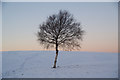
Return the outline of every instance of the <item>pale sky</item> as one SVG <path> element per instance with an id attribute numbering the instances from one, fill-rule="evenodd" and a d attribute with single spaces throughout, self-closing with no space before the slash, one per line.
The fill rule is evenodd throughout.
<path id="1" fill-rule="evenodd" d="M 86 32 L 86 34 L 84 35 L 81 47 L 82 47 L 80 51 L 84 51 L 101 52 L 118 52 L 118 3 L 116 2 L 70 2 L 72 3 L 66 2 L 62 3 L 58 2 L 59 3 L 51 2 L 44 3 L 40 2 L 3 2 L 2 7 L 2 41 L 3 39 L 2 46 L 2 50 L 4 51 L 31 50 L 43 50 L 42 46 L 41 46 L 37 40 L 37 38 L 36 34 L 39 29 L 39 24 L 40 24 L 45 21 L 48 16 L 59 12 L 59 10 L 67 10 L 72 14 L 73 14 L 77 22 L 81 22 L 83 28 Z"/>

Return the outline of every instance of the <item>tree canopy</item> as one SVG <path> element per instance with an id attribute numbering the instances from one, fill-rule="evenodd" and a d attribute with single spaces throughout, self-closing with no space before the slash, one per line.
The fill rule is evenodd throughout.
<path id="1" fill-rule="evenodd" d="M 43 46 L 47 48 L 51 47 L 55 47 L 57 43 L 58 47 L 60 47 L 64 49 L 76 49 L 78 48 L 79 50 L 80 46 L 80 42 L 82 39 L 83 33 L 84 35 L 84 30 L 82 30 L 81 24 L 74 19 L 73 15 L 68 12 L 69 11 L 64 10 L 60 10 L 58 14 L 54 14 L 48 17 L 45 23 L 44 21 L 40 26 L 39 29 L 40 31 L 38 33 L 38 40 L 41 42 L 39 43 L 45 45 Z"/>

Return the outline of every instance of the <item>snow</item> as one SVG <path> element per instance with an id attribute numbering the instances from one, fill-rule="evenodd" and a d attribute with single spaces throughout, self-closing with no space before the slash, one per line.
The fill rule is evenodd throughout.
<path id="1" fill-rule="evenodd" d="M 2 79 L 2 52 L 0 52 L 0 79 Z"/>
<path id="2" fill-rule="evenodd" d="M 118 53 L 108 53 L 92 52 L 88 52 L 70 51 L 61 51 L 59 52 L 57 66 L 58 66 L 56 69 L 52 68 L 55 56 L 55 51 L 6 51 L 2 52 L 2 77 L 5 78 L 118 78 Z"/>

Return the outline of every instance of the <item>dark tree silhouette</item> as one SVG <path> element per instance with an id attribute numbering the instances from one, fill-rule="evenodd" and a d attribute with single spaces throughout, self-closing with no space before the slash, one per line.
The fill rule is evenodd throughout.
<path id="1" fill-rule="evenodd" d="M 38 41 L 40 41 L 40 44 L 43 44 L 45 48 L 55 47 L 56 51 L 56 54 L 53 68 L 56 68 L 56 64 L 58 55 L 58 47 L 69 49 L 79 49 L 80 47 L 80 42 L 82 39 L 82 35 L 83 37 L 84 30 L 82 30 L 80 23 L 76 22 L 76 21 L 73 16 L 74 15 L 71 15 L 68 11 L 64 10 L 60 10 L 58 14 L 54 14 L 48 17 L 45 23 L 44 21 L 43 24 L 40 25 L 38 33 Z"/>

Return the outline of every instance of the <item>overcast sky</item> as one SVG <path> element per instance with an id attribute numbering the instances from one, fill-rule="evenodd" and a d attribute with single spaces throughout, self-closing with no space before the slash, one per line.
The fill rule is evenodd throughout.
<path id="1" fill-rule="evenodd" d="M 43 50 L 42 47 L 37 40 L 36 34 L 38 30 L 39 24 L 40 24 L 45 21 L 48 16 L 53 14 L 55 13 L 57 14 L 61 9 L 64 10 L 68 10 L 74 16 L 77 21 L 77 22 L 81 22 L 83 28 L 86 32 L 86 34 L 84 36 L 81 47 L 82 47 L 80 51 L 84 51 L 101 52 L 118 52 L 118 3 L 116 2 L 75 2 L 67 3 L 69 2 L 59 3 L 51 2 L 46 3 L 38 2 L 3 2 L 2 7 L 2 23 L 3 21 L 2 27 L 3 25 L 2 29 L 3 37 L 2 36 L 3 42 L 3 51 L 7 51 L 26 50 Z"/>

